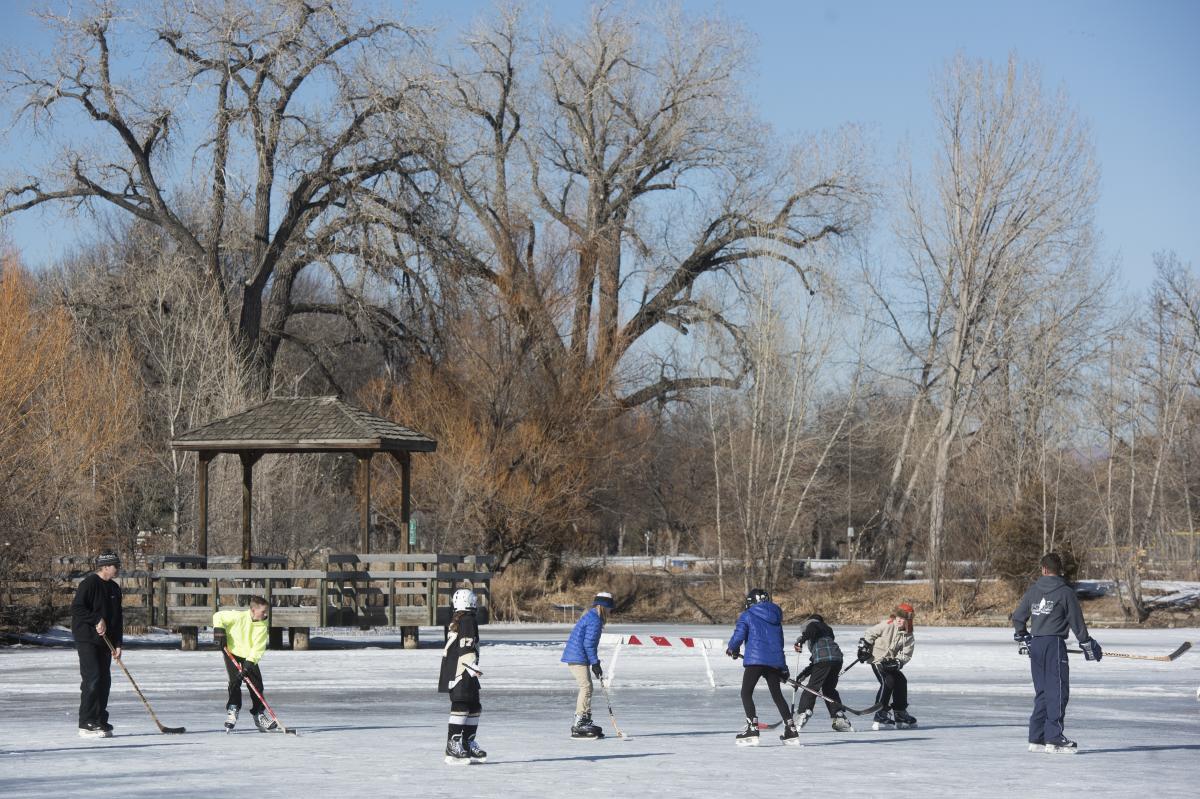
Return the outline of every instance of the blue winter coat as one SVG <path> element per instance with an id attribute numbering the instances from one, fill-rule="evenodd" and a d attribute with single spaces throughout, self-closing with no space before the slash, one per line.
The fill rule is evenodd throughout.
<path id="1" fill-rule="evenodd" d="M 596 607 L 593 607 L 582 615 L 575 625 L 565 646 L 561 661 L 565 663 L 578 664 L 592 664 L 599 663 L 598 646 L 604 623 Z"/>
<path id="2" fill-rule="evenodd" d="M 782 612 L 780 607 L 772 602 L 761 602 L 751 606 L 740 615 L 736 623 L 733 635 L 728 644 L 728 649 L 737 652 L 745 642 L 746 648 L 743 658 L 743 666 L 761 665 L 781 669 L 785 668 L 786 664 L 783 648 Z"/>

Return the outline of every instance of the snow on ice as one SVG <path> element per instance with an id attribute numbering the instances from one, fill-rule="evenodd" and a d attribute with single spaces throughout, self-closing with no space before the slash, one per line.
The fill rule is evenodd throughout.
<path id="1" fill-rule="evenodd" d="M 570 625 L 489 625 L 482 629 L 483 707 L 479 737 L 490 762 L 459 769 L 442 764 L 449 702 L 436 692 L 440 630 L 422 630 L 426 648 L 405 652 L 394 635 L 343 630 L 315 631 L 312 652 L 268 652 L 262 663 L 269 701 L 286 725 L 300 728 L 300 737 L 259 734 L 245 711 L 234 735 L 222 732 L 225 676 L 217 651 L 179 652 L 177 637 L 152 635 L 127 639 L 126 664 L 165 725 L 186 725 L 184 736 L 160 735 L 121 671 L 114 667 L 110 710 L 115 738 L 89 741 L 77 738 L 78 661 L 63 630 L 42 640 L 59 646 L 22 645 L 0 649 L 0 796 L 7 797 L 284 797 L 627 797 L 802 796 L 1053 797 L 1080 792 L 1089 796 L 1193 797 L 1200 768 L 1200 657 L 1195 649 L 1172 663 L 1110 659 L 1094 664 L 1074 655 L 1067 732 L 1082 748 L 1074 757 L 1026 752 L 1026 722 L 1033 700 L 1027 665 L 1004 628 L 917 628 L 917 650 L 909 667 L 911 711 L 921 722 L 917 729 L 873 733 L 866 718 L 854 720 L 858 733 L 835 733 L 822 706 L 802 734 L 802 748 L 779 746 L 778 731 L 765 731 L 759 748 L 736 748 L 732 738 L 741 725 L 740 664 L 711 652 L 717 687 L 710 688 L 700 654 L 624 647 L 618 660 L 612 705 L 627 742 L 613 736 L 603 695 L 597 687 L 592 716 L 611 734 L 601 742 L 570 739 L 575 686 L 558 657 Z M 1093 630 L 1107 650 L 1158 655 L 1200 636 L 1199 629 Z M 729 627 L 611 624 L 607 631 L 727 638 Z M 842 699 L 852 706 L 869 706 L 876 686 L 868 668 L 857 666 L 842 677 Z M 763 721 L 776 720 L 764 685 L 755 697 Z M 839 641 L 853 643 L 862 629 L 837 627 Z"/>

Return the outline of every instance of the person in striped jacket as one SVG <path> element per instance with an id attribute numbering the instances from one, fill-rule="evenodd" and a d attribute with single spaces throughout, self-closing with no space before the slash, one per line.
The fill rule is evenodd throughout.
<path id="1" fill-rule="evenodd" d="M 803 623 L 800 635 L 794 645 L 795 651 L 802 652 L 804 644 L 808 644 L 810 652 L 810 664 L 797 676 L 797 682 L 802 682 L 807 678 L 806 686 L 809 690 L 823 693 L 834 731 L 851 732 L 853 728 L 841 706 L 841 699 L 837 687 L 845 656 L 836 641 L 833 631 L 820 614 L 811 613 Z M 798 726 L 803 728 L 811 718 L 817 697 L 808 691 L 802 691 L 795 708 L 799 714 Z"/>

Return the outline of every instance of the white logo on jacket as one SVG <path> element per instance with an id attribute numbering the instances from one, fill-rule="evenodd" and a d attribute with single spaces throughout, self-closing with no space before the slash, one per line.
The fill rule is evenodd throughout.
<path id="1" fill-rule="evenodd" d="M 1032 615 L 1036 616 L 1049 614 L 1053 609 L 1056 603 L 1043 597 L 1039 602 L 1034 605 L 1031 610 Z"/>

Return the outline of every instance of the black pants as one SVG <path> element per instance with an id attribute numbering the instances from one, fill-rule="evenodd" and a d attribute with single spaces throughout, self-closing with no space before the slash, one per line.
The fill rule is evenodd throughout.
<path id="1" fill-rule="evenodd" d="M 81 694 L 78 723 L 81 728 L 90 723 L 105 724 L 108 720 L 107 707 L 111 685 L 111 668 L 112 654 L 107 645 L 84 642 L 76 642 L 76 648 L 79 659 L 81 679 Z"/>
<path id="2" fill-rule="evenodd" d="M 264 706 L 258 695 L 263 693 L 263 682 L 261 673 L 257 664 L 238 658 L 246 675 L 256 688 L 258 692 L 250 691 L 252 713 L 258 714 L 263 712 Z M 228 655 L 222 654 L 228 677 L 228 693 L 227 706 L 242 707 L 241 690 L 243 679 Z"/>
<path id="3" fill-rule="evenodd" d="M 898 669 L 881 669 L 877 664 L 872 663 L 872 669 L 880 684 L 876 697 L 876 702 L 882 704 L 881 711 L 889 709 L 900 711 L 906 710 L 908 706 L 907 695 L 907 680 L 904 674 Z"/>
<path id="4" fill-rule="evenodd" d="M 821 692 L 826 698 L 827 710 L 832 718 L 841 708 L 841 701 L 837 686 L 844 661 L 824 661 L 813 664 L 810 675 L 805 684 L 808 688 Z M 806 691 L 800 691 L 797 703 L 797 713 L 814 709 L 817 696 Z"/>
<path id="5" fill-rule="evenodd" d="M 760 679 L 765 679 L 772 698 L 782 718 L 786 721 L 791 715 L 791 710 L 784 700 L 780 685 L 781 672 L 777 668 L 761 665 L 747 665 L 744 670 L 741 692 L 741 698 L 746 718 L 751 719 L 757 718 L 756 708 L 753 699 L 753 691 Z"/>

